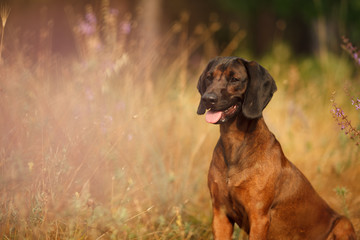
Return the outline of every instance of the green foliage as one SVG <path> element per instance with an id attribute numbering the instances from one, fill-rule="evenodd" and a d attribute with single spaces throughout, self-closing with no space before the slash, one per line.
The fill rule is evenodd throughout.
<path id="1" fill-rule="evenodd" d="M 342 205 L 343 214 L 345 214 L 345 216 L 349 217 L 349 213 L 348 206 L 346 202 L 346 198 L 348 193 L 348 190 L 344 187 L 336 187 L 334 190 L 339 198 L 340 198 Z"/>
<path id="2" fill-rule="evenodd" d="M 333 0 L 320 0 L 310 1 L 296 0 L 292 1 L 282 0 L 273 0 L 271 1 L 263 0 L 245 1 L 231 0 L 215 0 L 220 8 L 224 9 L 227 11 L 235 13 L 240 16 L 245 16 L 244 20 L 247 19 L 255 19 L 261 11 L 266 10 L 275 14 L 276 18 L 285 20 L 286 21 L 294 21 L 307 23 L 309 28 L 312 28 L 311 24 L 313 24 L 320 17 L 324 17 L 331 24 L 335 24 L 337 27 L 340 34 L 344 34 L 357 43 L 360 41 L 360 17 L 359 13 L 360 9 L 360 4 L 358 0 L 341 1 Z"/>
<path id="3" fill-rule="evenodd" d="M 268 1 L 264 0 L 244 1 L 229 0 L 221 1 L 217 0 L 220 6 L 221 6 L 227 10 L 243 14 L 247 16 L 251 16 L 252 14 L 256 13 L 265 9 L 272 11 L 280 17 L 289 19 L 295 15 L 300 17 L 309 18 L 314 18 L 316 15 L 316 10 L 312 1 L 304 1 L 298 0 L 292 1 L 280 0 Z"/>

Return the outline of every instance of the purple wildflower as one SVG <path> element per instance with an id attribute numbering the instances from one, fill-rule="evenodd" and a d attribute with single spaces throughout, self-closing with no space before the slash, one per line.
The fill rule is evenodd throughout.
<path id="1" fill-rule="evenodd" d="M 79 25 L 79 30 L 82 34 L 86 35 L 90 35 L 94 34 L 96 30 L 95 26 L 87 22 L 83 21 L 81 21 Z"/>
<path id="2" fill-rule="evenodd" d="M 119 10 L 114 8 L 112 8 L 109 10 L 109 14 L 116 17 L 119 13 Z"/>
<path id="3" fill-rule="evenodd" d="M 342 117 L 345 116 L 343 110 L 339 108 L 336 107 L 334 111 L 333 109 L 333 113 L 338 117 Z"/>
<path id="4" fill-rule="evenodd" d="M 342 45 L 343 49 L 347 51 L 352 57 L 359 66 L 360 64 L 360 51 L 358 51 L 357 47 L 353 46 L 351 42 L 347 38 L 343 37 L 343 43 Z"/>
<path id="5" fill-rule="evenodd" d="M 121 31 L 121 32 L 125 34 L 129 34 L 131 31 L 131 24 L 128 22 L 124 22 L 120 25 Z"/>
<path id="6" fill-rule="evenodd" d="M 86 13 L 85 18 L 88 23 L 92 25 L 96 25 L 97 24 L 97 20 L 95 15 L 93 13 L 89 12 L 90 13 Z"/>
<path id="7" fill-rule="evenodd" d="M 347 135 L 348 135 L 350 139 L 355 141 L 356 145 L 359 145 L 360 139 L 360 131 L 352 126 L 351 122 L 348 118 L 348 117 L 342 109 L 336 103 L 334 99 L 334 92 L 333 95 L 331 99 L 332 105 L 331 114 L 332 112 L 333 117 L 342 131 Z M 354 98 L 349 96 L 351 98 L 351 102 L 353 106 L 355 106 L 357 110 L 360 110 L 360 100 L 358 97 L 355 102 Z"/>
<path id="8" fill-rule="evenodd" d="M 354 98 L 352 98 L 351 101 L 352 105 L 355 106 L 356 110 L 360 110 L 360 100 L 358 97 L 355 102 Z"/>

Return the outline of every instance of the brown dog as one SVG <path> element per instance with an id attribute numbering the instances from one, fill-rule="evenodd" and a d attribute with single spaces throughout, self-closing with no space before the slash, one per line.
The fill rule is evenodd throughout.
<path id="1" fill-rule="evenodd" d="M 250 240 L 263 240 L 268 239 L 281 240 L 294 239 L 317 240 L 333 240 L 338 239 L 355 240 L 356 236 L 351 222 L 345 217 L 340 215 L 330 208 L 324 200 L 319 196 L 305 177 L 284 155 L 279 143 L 267 127 L 262 116 L 262 111 L 270 101 L 273 94 L 277 89 L 275 82 L 267 71 L 254 61 L 250 62 L 236 57 L 217 57 L 209 62 L 198 82 L 198 89 L 201 95 L 201 99 L 197 113 L 204 114 L 209 109 L 206 114 L 207 123 L 220 123 L 220 138 L 214 150 L 213 157 L 209 171 L 208 182 L 212 200 L 213 210 L 213 221 L 212 225 L 215 239 L 231 239 L 235 222 L 248 233 Z"/>

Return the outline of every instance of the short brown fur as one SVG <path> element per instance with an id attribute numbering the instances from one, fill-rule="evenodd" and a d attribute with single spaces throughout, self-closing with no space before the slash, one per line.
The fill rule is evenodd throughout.
<path id="1" fill-rule="evenodd" d="M 224 240 L 232 238 L 234 223 L 236 223 L 248 233 L 250 240 L 268 240 L 297 239 L 322 240 L 355 240 L 356 236 L 351 222 L 345 217 L 340 215 L 330 208 L 326 202 L 320 197 L 303 174 L 286 158 L 278 141 L 268 128 L 261 113 L 258 117 L 252 118 L 247 115 L 249 111 L 253 117 L 258 111 L 251 108 L 257 102 L 246 103 L 247 99 L 251 99 L 249 89 L 255 81 L 260 81 L 261 86 L 259 91 L 265 91 L 260 95 L 270 95 L 260 102 L 263 110 L 276 90 L 276 85 L 266 70 L 256 63 L 233 57 L 219 58 L 211 61 L 200 78 L 198 88 L 202 96 L 197 114 L 202 114 L 209 108 L 216 110 L 224 108 L 228 101 L 228 107 L 238 101 L 242 108 L 235 115 L 220 124 L 220 137 L 214 150 L 208 176 L 208 184 L 211 196 L 213 208 L 213 232 L 215 240 Z M 234 71 L 238 78 L 246 79 L 246 81 L 231 83 L 229 73 Z M 205 96 L 210 93 L 216 95 L 216 101 L 208 101 Z M 261 74 L 254 73 L 254 67 L 261 70 Z M 213 79 L 206 78 L 210 72 Z M 262 78 L 270 79 L 266 84 Z M 250 104 L 250 109 L 244 110 Z M 219 69 L 217 65 L 223 65 Z"/>

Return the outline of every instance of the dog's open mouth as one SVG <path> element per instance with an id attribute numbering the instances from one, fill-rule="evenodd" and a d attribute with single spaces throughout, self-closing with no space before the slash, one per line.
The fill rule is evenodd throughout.
<path id="1" fill-rule="evenodd" d="M 223 111 L 216 111 L 211 109 L 206 112 L 206 116 L 205 117 L 207 122 L 215 124 L 216 123 L 220 123 L 224 122 L 231 117 L 232 117 L 239 107 L 237 104 L 236 104 Z"/>

